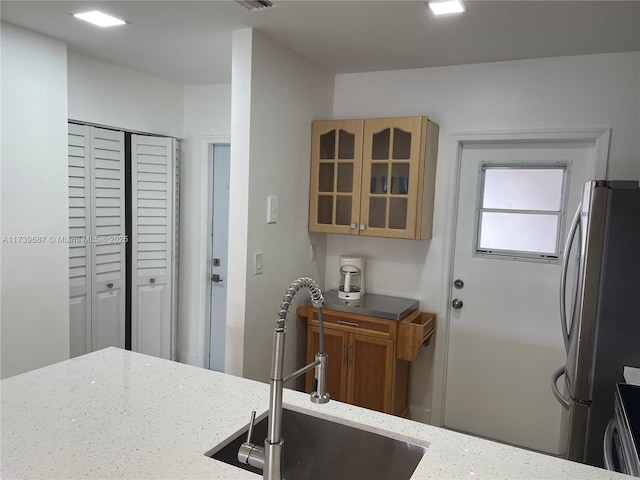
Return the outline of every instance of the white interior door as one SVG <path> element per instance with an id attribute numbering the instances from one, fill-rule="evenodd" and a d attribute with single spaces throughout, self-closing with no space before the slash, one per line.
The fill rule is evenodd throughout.
<path id="1" fill-rule="evenodd" d="M 213 161 L 212 230 L 211 274 L 210 337 L 210 369 L 223 372 L 225 368 L 226 310 L 227 286 L 227 269 L 229 202 L 230 154 L 230 145 L 214 145 L 212 163 Z"/>
<path id="2" fill-rule="evenodd" d="M 70 312 L 70 353 L 72 357 L 111 346 L 125 348 L 125 260 L 124 133 L 82 125 L 68 124 L 69 194 Z"/>
<path id="3" fill-rule="evenodd" d="M 177 360 L 177 335 L 178 301 L 180 237 L 180 168 L 182 155 L 181 148 L 181 141 L 176 139 L 174 143 L 173 174 L 173 212 L 174 216 L 172 224 L 173 228 L 172 237 L 173 241 L 172 264 L 172 311 L 171 334 L 171 349 L 170 360 Z"/>
<path id="4" fill-rule="evenodd" d="M 91 127 L 92 173 L 92 185 L 91 212 L 94 220 L 92 246 L 93 264 L 91 344 L 92 351 L 111 346 L 125 348 L 125 244 L 124 133 Z"/>
<path id="5" fill-rule="evenodd" d="M 463 281 L 462 289 L 451 285 L 451 298 L 461 301 L 451 308 L 444 419 L 446 427 L 553 454 L 560 454 L 564 451 L 563 432 L 565 421 L 562 408 L 555 400 L 550 389 L 550 374 L 566 360 L 559 322 L 558 294 L 561 266 L 552 260 L 533 261 L 476 253 L 476 245 L 489 240 L 475 236 L 479 216 L 484 214 L 478 210 L 482 187 L 483 168 L 488 163 L 516 166 L 525 164 L 556 165 L 569 164 L 565 221 L 560 226 L 559 242 L 562 247 L 566 225 L 578 204 L 582 186 L 589 179 L 595 156 L 592 144 L 500 144 L 464 145 L 461 158 L 455 242 L 453 279 Z M 523 235 L 526 226 L 518 226 L 518 214 L 511 217 L 498 217 L 496 243 L 516 240 L 518 250 L 530 240 L 537 241 L 542 228 L 539 224 Z M 512 189 L 510 194 L 516 203 L 523 189 Z M 545 189 L 547 182 L 540 182 L 532 190 Z M 498 185 L 509 187 L 498 175 Z M 495 212 L 488 211 L 485 221 Z"/>
<path id="6" fill-rule="evenodd" d="M 91 243 L 86 242 L 86 238 L 91 235 L 91 191 L 90 180 L 91 174 L 90 127 L 81 125 L 69 124 L 68 129 L 69 194 L 69 248 L 70 262 L 69 266 L 70 308 L 70 354 L 71 358 L 91 352 L 91 288 L 92 268 Z"/>
<path id="7" fill-rule="evenodd" d="M 175 141 L 170 138 L 132 135 L 131 145 L 132 151 L 132 266 L 132 350 L 167 359 L 171 358 L 173 312 L 172 303 L 173 294 L 172 289 L 173 268 L 172 251 L 174 226 L 173 193 L 175 187 L 174 166 Z"/>

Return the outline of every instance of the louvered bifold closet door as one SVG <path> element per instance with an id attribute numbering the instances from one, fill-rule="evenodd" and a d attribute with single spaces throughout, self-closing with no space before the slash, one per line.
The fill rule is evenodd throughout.
<path id="1" fill-rule="evenodd" d="M 91 351 L 91 283 L 92 273 L 91 244 L 86 241 L 91 234 L 91 194 L 90 179 L 91 175 L 90 160 L 90 127 L 81 125 L 69 124 L 68 129 L 69 204 L 69 265 L 70 309 L 70 353 L 71 357 L 82 355 Z"/>
<path id="2" fill-rule="evenodd" d="M 174 140 L 173 177 L 173 206 L 174 216 L 172 224 L 173 228 L 172 283 L 172 296 L 171 347 L 171 360 L 177 360 L 177 329 L 178 307 L 178 282 L 179 272 L 180 226 L 180 175 L 181 143 L 179 140 Z"/>
<path id="3" fill-rule="evenodd" d="M 92 172 L 92 203 L 91 207 L 95 221 L 94 226 L 93 260 L 94 270 L 93 278 L 92 331 L 92 351 L 111 346 L 125 348 L 125 295 L 126 289 L 125 278 L 125 204 L 124 133 L 91 127 Z"/>
<path id="4" fill-rule="evenodd" d="M 138 352 L 169 359 L 171 355 L 172 331 L 172 282 L 173 274 L 172 255 L 173 209 L 172 192 L 174 187 L 173 174 L 174 140 L 169 138 L 132 135 L 132 226 L 133 230 L 132 259 L 132 349 Z"/>

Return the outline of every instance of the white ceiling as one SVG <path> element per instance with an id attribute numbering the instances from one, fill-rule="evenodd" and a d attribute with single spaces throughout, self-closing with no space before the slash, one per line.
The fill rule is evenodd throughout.
<path id="1" fill-rule="evenodd" d="M 184 85 L 229 83 L 231 79 L 231 32 L 235 29 L 251 27 L 334 73 L 347 73 L 449 65 L 556 56 L 631 51 L 640 51 L 640 1 L 519 1 L 466 0 L 467 13 L 434 18 L 423 1 L 406 1 L 274 0 L 275 8 L 251 13 L 233 1 L 3 1 L 0 6 L 1 20 L 64 40 L 71 49 Z M 127 26 L 99 29 L 74 18 L 69 14 L 96 8 L 127 20 Z"/>

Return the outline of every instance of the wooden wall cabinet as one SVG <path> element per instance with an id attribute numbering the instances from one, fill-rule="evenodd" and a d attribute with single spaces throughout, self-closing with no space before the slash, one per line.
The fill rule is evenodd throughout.
<path id="1" fill-rule="evenodd" d="M 392 118 L 314 121 L 312 125 L 312 139 L 309 230 L 313 232 L 414 239 L 430 238 L 432 233 L 433 204 L 439 127 L 425 116 Z"/>
<path id="2" fill-rule="evenodd" d="M 382 319 L 370 316 L 323 309 L 325 351 L 328 355 L 328 369 L 327 388 L 331 399 L 399 416 L 408 416 L 408 401 L 410 370 L 410 362 L 416 358 L 417 351 L 435 332 L 435 315 L 419 311 L 411 312 L 399 321 Z M 319 349 L 319 328 L 316 308 L 303 306 L 297 309 L 298 315 L 307 319 L 307 363 L 313 361 Z M 306 376 L 306 391 L 311 392 L 315 375 L 312 369 Z M 397 343 L 402 338 L 403 344 Z"/>

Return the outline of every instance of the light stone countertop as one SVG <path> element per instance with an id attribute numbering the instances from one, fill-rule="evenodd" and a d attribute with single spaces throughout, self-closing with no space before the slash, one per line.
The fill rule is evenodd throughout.
<path id="1" fill-rule="evenodd" d="M 263 415 L 268 409 L 268 385 L 203 369 L 113 348 L 103 350 L 0 381 L 2 405 L 0 479 L 43 479 L 258 479 L 256 475 L 206 457 L 204 453 L 246 427 L 252 409 Z M 387 435 L 394 438 L 428 446 L 427 451 L 411 479 L 621 479 L 630 477 L 496 443 L 333 401 L 325 405 L 313 405 L 306 394 L 285 389 L 285 407 Z"/>

